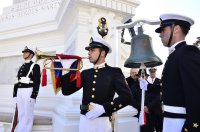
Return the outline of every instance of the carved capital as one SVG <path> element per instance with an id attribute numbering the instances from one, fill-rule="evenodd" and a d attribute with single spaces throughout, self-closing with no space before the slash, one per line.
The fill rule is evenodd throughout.
<path id="1" fill-rule="evenodd" d="M 38 14 L 38 15 L 42 12 L 46 12 L 54 10 L 59 8 L 63 0 L 20 0 L 24 2 L 22 2 L 15 4 L 12 6 L 6 8 L 6 13 L 4 15 L 0 16 L 0 21 L 12 20 L 13 19 L 23 17 L 34 15 Z"/>
<path id="2" fill-rule="evenodd" d="M 133 14 L 135 14 L 135 9 L 139 4 L 139 2 L 133 0 L 129 1 L 131 0 L 78 0 L 83 4 L 90 4 L 92 6 L 98 6 L 103 7 L 108 9 L 113 10 L 124 13 Z"/>

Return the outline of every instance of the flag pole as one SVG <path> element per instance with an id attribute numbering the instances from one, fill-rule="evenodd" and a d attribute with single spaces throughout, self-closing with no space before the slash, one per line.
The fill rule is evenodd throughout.
<path id="1" fill-rule="evenodd" d="M 141 98 L 141 110 L 139 116 L 139 124 L 141 125 L 145 125 L 146 123 L 146 118 L 144 110 L 145 96 L 145 91 L 142 87 L 142 91 L 141 95 L 142 93 Z M 144 63 L 141 63 L 140 69 L 142 70 L 141 73 L 141 77 L 144 78 L 145 77 L 145 73 L 146 65 L 145 67 Z"/>
<path id="2" fill-rule="evenodd" d="M 18 123 L 18 112 L 17 103 L 15 109 L 15 110 L 12 121 L 11 128 L 11 132 L 14 132 L 16 127 Z"/>

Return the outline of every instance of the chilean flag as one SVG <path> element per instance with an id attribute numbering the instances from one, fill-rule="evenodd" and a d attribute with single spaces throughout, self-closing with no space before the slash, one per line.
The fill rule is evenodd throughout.
<path id="1" fill-rule="evenodd" d="M 81 74 L 79 70 L 81 69 L 81 66 L 82 58 L 78 56 L 72 55 L 56 54 L 56 56 L 60 61 L 62 65 L 64 68 L 68 68 L 70 70 L 66 71 L 63 71 L 62 75 L 69 74 L 70 74 L 70 80 L 71 82 L 75 80 L 76 78 L 76 87 L 80 88 L 81 86 Z"/>
<path id="2" fill-rule="evenodd" d="M 61 87 L 61 78 L 64 72 L 65 74 L 70 74 L 70 80 L 71 82 L 76 79 L 77 79 L 77 84 L 79 87 L 80 83 L 80 71 L 74 70 L 65 71 L 67 70 L 61 70 L 51 69 L 52 82 L 54 89 L 55 94 L 56 94 L 60 91 Z M 74 59 L 69 59 L 71 60 L 66 59 L 64 60 L 59 61 L 61 62 L 55 62 L 57 61 L 52 62 L 52 68 L 64 68 L 77 69 L 78 65 L 78 60 Z M 70 65 L 67 67 L 65 67 L 66 65 L 66 63 Z"/>
<path id="3" fill-rule="evenodd" d="M 140 111 L 139 118 L 139 123 L 142 127 L 142 125 L 146 125 L 146 113 L 144 111 Z"/>
<path id="4" fill-rule="evenodd" d="M 82 58 L 78 56 L 72 55 L 56 54 L 55 60 L 51 61 L 51 72 L 52 82 L 55 94 L 56 94 L 60 91 L 61 87 L 61 79 L 62 75 L 66 74 L 70 74 L 70 81 L 72 81 L 76 79 L 76 86 L 79 88 L 81 85 L 81 74 L 79 70 L 81 69 L 81 66 Z M 47 84 L 47 80 L 46 69 L 44 66 L 42 73 L 42 86 L 46 86 Z M 60 69 L 54 69 L 56 68 L 62 68 Z"/>
<path id="5" fill-rule="evenodd" d="M 62 68 L 63 68 L 62 64 L 59 62 L 54 61 L 53 63 L 52 61 L 51 67 L 52 69 L 51 70 L 52 83 L 53 85 L 55 95 L 56 94 L 60 91 L 61 87 L 61 82 L 62 70 L 56 70 L 52 68 Z"/>

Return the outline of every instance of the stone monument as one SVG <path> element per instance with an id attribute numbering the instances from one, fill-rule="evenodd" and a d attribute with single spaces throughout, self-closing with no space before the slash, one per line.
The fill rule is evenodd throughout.
<path id="1" fill-rule="evenodd" d="M 128 15 L 135 16 L 135 8 L 140 4 L 135 0 L 13 0 L 13 5 L 4 8 L 3 13 L 0 17 L 0 72 L 2 75 L 0 79 L 0 132 L 9 132 L 13 112 L 14 114 L 14 105 L 12 101 L 13 83 L 19 67 L 22 63 L 21 51 L 25 46 L 29 46 L 33 48 L 37 48 L 45 52 L 50 52 L 63 53 L 85 57 L 87 56 L 87 52 L 82 49 L 87 45 L 92 34 L 97 34 L 98 19 L 102 17 L 106 18 L 109 31 L 108 35 L 106 36 L 106 40 L 112 45 L 113 53 L 107 57 L 107 62 L 112 66 L 117 66 L 123 69 L 123 63 L 125 59 L 124 55 L 129 55 L 120 42 L 120 35 L 115 35 L 121 33 L 121 31 L 115 29 L 116 26 L 122 24 L 121 20 Z M 35 118 L 33 132 L 38 132 L 42 131 L 49 132 L 51 131 L 56 132 L 78 132 L 78 126 L 80 113 L 79 106 L 81 102 L 82 92 L 81 90 L 73 95 L 67 96 L 63 96 L 60 91 L 57 95 L 54 94 L 50 76 L 50 72 L 47 72 L 48 79 L 47 80 L 47 86 L 41 87 L 39 93 L 35 107 Z M 137 112 L 131 107 L 125 107 L 125 108 L 116 113 L 115 130 L 117 132 L 128 132 L 133 129 L 135 132 L 139 131 L 137 120 L 133 116 Z M 88 60 L 84 60 L 83 65 L 84 69 L 92 66 Z M 42 63 L 40 60 L 39 62 L 42 70 Z"/>

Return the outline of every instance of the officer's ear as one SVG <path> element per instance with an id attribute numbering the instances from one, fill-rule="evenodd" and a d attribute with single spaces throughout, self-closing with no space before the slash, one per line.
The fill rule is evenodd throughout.
<path id="1" fill-rule="evenodd" d="M 34 56 L 34 55 L 30 53 L 31 58 L 35 57 Z"/>
<path id="2" fill-rule="evenodd" d="M 101 53 L 101 57 L 102 56 L 106 57 L 107 52 L 106 54 L 105 50 L 102 49 Z"/>
<path id="3" fill-rule="evenodd" d="M 180 25 L 175 25 L 174 29 L 174 33 L 177 33 L 182 31 Z"/>

